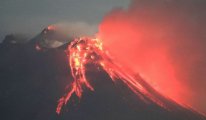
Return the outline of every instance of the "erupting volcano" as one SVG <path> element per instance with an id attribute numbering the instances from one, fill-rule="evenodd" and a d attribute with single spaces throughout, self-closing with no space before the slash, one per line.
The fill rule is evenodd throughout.
<path id="1" fill-rule="evenodd" d="M 64 0 L 60 1 L 38 0 L 34 1 L 16 0 L 15 1 L 3 0 L 0 5 L 2 16 L 0 22 L 1 27 L 0 32 L 0 67 L 0 97 L 1 119 L 4 120 L 206 120 L 206 73 L 205 75 L 206 67 L 206 0 L 104 0 L 100 1 L 90 0 Z"/>
<path id="2" fill-rule="evenodd" d="M 84 86 L 92 91 L 95 89 L 90 85 L 90 84 L 86 77 L 87 65 L 90 64 L 95 64 L 95 66 L 100 67 L 105 71 L 107 72 L 114 82 L 117 80 L 122 80 L 122 82 L 126 84 L 134 93 L 138 95 L 144 100 L 144 99 L 143 95 L 147 97 L 159 105 L 166 108 L 166 107 L 163 102 L 150 93 L 140 82 L 139 84 L 138 78 L 131 72 L 130 72 L 124 68 L 120 65 L 114 62 L 109 54 L 109 52 L 104 49 L 101 40 L 97 39 L 85 38 L 81 38 L 73 41 L 69 46 L 67 52 L 72 74 L 74 81 L 71 85 L 67 94 L 59 100 L 59 103 L 56 112 L 59 114 L 64 103 L 65 105 L 70 98 L 73 93 L 75 93 L 80 99 L 81 97 L 83 92 Z"/>
<path id="3" fill-rule="evenodd" d="M 87 76 L 86 72 L 93 68 L 91 66 L 95 67 L 97 70 L 106 72 L 109 76 L 113 82 L 120 81 L 125 85 L 134 93 L 146 104 L 155 104 L 159 106 L 167 111 L 170 111 L 178 109 L 188 109 L 185 107 L 181 106 L 175 102 L 161 95 L 154 89 L 138 74 L 121 65 L 116 61 L 113 58 L 109 52 L 105 49 L 103 44 L 101 40 L 96 38 L 91 38 L 84 37 L 76 39 L 75 40 L 71 42 L 66 51 L 68 58 L 69 62 L 69 66 L 71 70 L 71 73 L 73 78 L 73 82 L 71 83 L 67 89 L 68 90 L 66 94 L 59 100 L 58 105 L 56 111 L 59 115 L 61 113 L 62 107 L 70 101 L 72 95 L 76 95 L 80 100 L 85 89 L 87 89 L 91 91 L 95 91 L 94 87 L 92 86 L 90 82 L 92 82 Z"/>
<path id="4" fill-rule="evenodd" d="M 57 35 L 55 30 L 46 28 L 36 37 L 28 43 L 23 44 L 3 43 L 0 47 L 0 51 L 3 55 L 0 61 L 2 65 L 1 69 L 5 75 L 0 78 L 8 82 L 6 85 L 2 83 L 3 92 L 7 97 L 7 91 L 10 90 L 10 96 L 5 98 L 1 101 L 3 106 L 3 115 L 10 120 L 11 116 L 6 113 L 10 113 L 10 109 L 7 109 L 10 104 L 14 106 L 15 112 L 11 113 L 13 114 L 12 119 L 18 118 L 27 119 L 29 115 L 36 116 L 38 120 L 49 119 L 60 119 L 65 120 L 69 119 L 80 120 L 112 120 L 116 119 L 121 120 L 135 120 L 137 119 L 152 120 L 205 120 L 205 117 L 192 109 L 181 105 L 164 95 L 159 93 L 149 81 L 143 76 L 141 72 L 135 72 L 120 62 L 111 52 L 105 44 L 105 40 L 101 40 L 99 37 L 95 38 L 84 37 L 69 41 L 61 46 L 53 46 L 59 34 Z M 12 65 L 15 65 L 11 71 L 7 71 L 8 66 Z M 13 86 L 13 82 L 15 81 L 19 82 L 18 86 Z M 22 62 L 30 66 L 26 66 L 22 68 Z M 53 42 L 46 44 L 48 40 L 52 40 Z M 12 92 L 13 88 L 17 89 L 16 92 Z M 37 44 L 41 50 L 35 48 Z M 63 97 L 62 95 L 65 91 L 66 86 L 66 92 Z M 62 41 L 68 39 L 66 36 Z M 24 77 L 25 73 L 29 74 Z M 11 51 L 8 53 L 4 51 Z M 38 112 L 34 115 L 37 110 Z"/>

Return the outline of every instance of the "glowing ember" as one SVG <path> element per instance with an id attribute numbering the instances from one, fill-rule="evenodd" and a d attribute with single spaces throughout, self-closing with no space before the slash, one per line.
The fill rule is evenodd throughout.
<path id="1" fill-rule="evenodd" d="M 69 91 L 66 95 L 62 97 L 59 101 L 56 111 L 59 114 L 61 111 L 62 106 L 66 104 L 70 99 L 72 95 L 72 94 L 76 94 L 79 98 L 81 98 L 83 91 L 83 87 L 85 87 L 92 91 L 94 91 L 94 89 L 91 85 L 87 79 L 85 74 L 87 69 L 86 66 L 88 64 L 92 64 L 99 65 L 104 71 L 108 73 L 108 74 L 115 83 L 116 80 L 120 80 L 124 83 L 136 94 L 140 96 L 140 98 L 146 102 L 144 99 L 143 95 L 145 96 L 152 101 L 161 106 L 165 108 L 164 103 L 159 99 L 152 95 L 148 89 L 141 85 L 140 81 L 138 79 L 135 75 L 134 73 L 129 70 L 124 68 L 116 63 L 114 63 L 107 51 L 104 49 L 101 40 L 97 39 L 84 38 L 80 38 L 73 41 L 68 47 L 67 53 L 70 65 L 72 75 L 74 80 L 70 86 Z"/>
<path id="2" fill-rule="evenodd" d="M 41 51 L 42 49 L 37 43 L 35 47 L 35 48 L 37 51 Z"/>
<path id="3" fill-rule="evenodd" d="M 55 30 L 56 29 L 55 26 L 51 25 L 46 28 L 49 30 Z"/>

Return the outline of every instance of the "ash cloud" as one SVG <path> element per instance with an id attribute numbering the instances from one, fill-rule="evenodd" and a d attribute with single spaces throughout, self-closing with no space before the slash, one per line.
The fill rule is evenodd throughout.
<path id="1" fill-rule="evenodd" d="M 58 28 L 59 31 L 64 33 L 68 34 L 68 36 L 73 38 L 85 36 L 90 36 L 94 35 L 97 31 L 97 25 L 93 24 L 91 24 L 84 22 L 78 21 L 80 22 L 60 22 L 53 25 Z"/>
<path id="2" fill-rule="evenodd" d="M 38 41 L 38 45 L 44 48 L 56 48 L 61 46 L 77 38 L 85 36 L 91 36 L 95 34 L 97 30 L 97 26 L 93 24 L 89 24 L 85 22 L 80 22 L 76 21 L 78 22 L 61 22 L 54 24 L 50 25 L 43 30 L 40 35 L 33 40 L 33 41 L 37 40 Z"/>
<path id="3" fill-rule="evenodd" d="M 158 90 L 163 94 L 175 100 L 180 103 L 189 105 L 198 110 L 206 113 L 206 103 L 205 105 L 206 97 L 205 93 L 206 91 L 206 48 L 206 1 L 204 0 L 133 0 L 128 8 L 129 9 L 116 9 L 106 15 L 99 28 L 99 37 L 104 40 L 105 46 L 115 55 L 116 59 L 138 72 L 144 77 Z"/>

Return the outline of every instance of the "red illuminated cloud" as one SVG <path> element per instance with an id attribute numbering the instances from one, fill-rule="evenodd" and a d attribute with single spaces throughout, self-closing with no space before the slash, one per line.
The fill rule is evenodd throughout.
<path id="1" fill-rule="evenodd" d="M 113 11 L 106 16 L 99 27 L 99 31 L 98 36 L 103 40 L 104 44 L 111 52 L 117 60 L 139 73 L 154 87 L 161 93 L 180 103 L 187 104 L 202 111 L 206 110 L 206 106 L 202 107 L 203 101 L 206 101 L 206 98 L 204 92 L 206 92 L 205 86 L 206 84 L 205 80 L 206 76 L 203 74 L 206 69 L 205 54 L 206 51 L 204 46 L 205 42 L 205 21 L 206 15 L 204 14 L 206 3 L 199 0 L 189 0 L 186 4 L 183 0 L 177 1 L 167 1 L 159 0 L 154 2 L 151 0 L 134 0 L 131 5 L 127 10 L 119 9 Z"/>

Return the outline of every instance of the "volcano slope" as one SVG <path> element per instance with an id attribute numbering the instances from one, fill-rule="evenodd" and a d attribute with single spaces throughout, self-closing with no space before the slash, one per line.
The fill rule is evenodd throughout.
<path id="1" fill-rule="evenodd" d="M 94 87 L 94 91 L 93 91 L 85 85 L 84 86 L 83 96 L 79 99 L 74 92 L 69 100 L 67 105 L 65 106 L 63 112 L 59 114 L 63 119 L 70 118 L 79 120 L 87 118 L 93 120 L 112 120 L 116 119 L 123 120 L 135 120 L 137 119 L 152 120 L 200 120 L 205 119 L 205 117 L 201 115 L 197 112 L 189 108 L 184 107 L 175 102 L 170 99 L 165 97 L 160 94 L 154 89 L 143 79 L 137 73 L 135 76 L 136 79 L 143 88 L 155 99 L 161 102 L 162 106 L 153 100 L 144 93 L 138 90 L 138 95 L 131 90 L 128 85 L 124 83 L 124 78 L 118 77 L 120 78 L 111 78 L 111 75 L 103 68 L 99 65 L 92 62 L 86 65 L 86 78 L 90 84 Z"/>
<path id="2" fill-rule="evenodd" d="M 169 110 L 161 107 L 143 95 L 142 95 L 147 102 L 143 101 L 140 97 L 135 94 L 126 86 L 121 81 L 113 82 L 107 73 L 101 69 L 97 69 L 97 66 L 93 65 L 88 66 L 89 68 L 86 74 L 88 79 L 91 83 L 95 90 L 96 91 L 85 90 L 81 99 L 78 99 L 76 95 L 72 95 L 71 100 L 67 105 L 63 107 L 62 111 L 58 116 L 55 111 L 58 99 L 62 96 L 65 91 L 65 87 L 72 82 L 71 72 L 69 67 L 67 65 L 69 64 L 63 48 L 50 49 L 43 51 L 38 51 L 33 47 L 36 45 L 26 44 L 27 43 L 19 45 L 17 44 L 0 44 L 0 53 L 1 57 L 0 62 L 0 84 L 1 92 L 0 96 L 1 108 L 1 119 L 6 120 L 84 120 L 135 120 L 139 119 L 146 120 L 206 120 L 206 118 L 194 111 L 183 107 L 172 101 L 162 96 L 151 87 L 139 76 L 137 76 L 141 84 L 157 98 L 164 102 L 170 109 Z"/>

